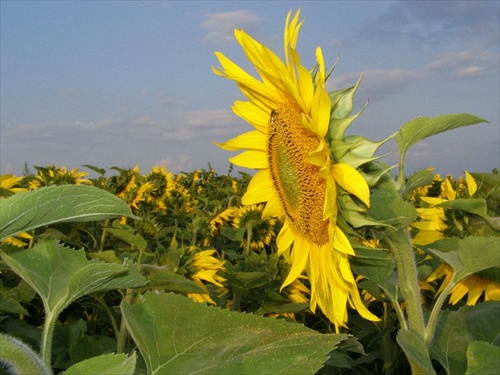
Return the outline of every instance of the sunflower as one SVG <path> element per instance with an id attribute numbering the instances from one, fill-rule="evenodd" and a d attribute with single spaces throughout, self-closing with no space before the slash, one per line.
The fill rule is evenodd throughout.
<path id="1" fill-rule="evenodd" d="M 172 190 L 174 189 L 173 174 L 167 171 L 165 167 L 161 167 L 155 166 L 146 177 L 146 181 L 153 184 L 155 189 L 150 192 L 146 200 L 149 203 L 153 203 L 158 210 L 162 211 L 166 210 L 165 200 L 169 197 Z"/>
<path id="2" fill-rule="evenodd" d="M 241 244 L 242 248 L 246 249 L 246 253 L 250 255 L 250 250 L 263 250 L 271 244 L 271 240 L 275 237 L 275 233 L 274 229 L 276 221 L 274 218 L 263 219 L 262 216 L 264 208 L 262 204 L 243 206 L 236 210 L 233 220 L 233 226 L 237 228 L 246 228 L 246 235 Z"/>
<path id="3" fill-rule="evenodd" d="M 199 249 L 195 247 L 191 247 L 190 250 L 193 254 L 186 266 L 191 279 L 202 289 L 206 292 L 204 293 L 188 293 L 188 296 L 197 302 L 204 302 L 216 305 L 216 304 L 210 295 L 207 287 L 205 283 L 213 284 L 215 286 L 219 289 L 219 294 L 223 294 L 226 290 L 224 286 L 226 279 L 218 274 L 225 271 L 224 265 L 225 261 L 219 260 L 216 256 L 217 252 L 215 249 L 211 249 L 198 251 Z"/>
<path id="4" fill-rule="evenodd" d="M 428 245 L 444 238 L 456 231 L 456 225 L 463 229 L 469 220 L 461 224 L 452 213 L 451 218 L 446 213 L 446 209 L 439 205 L 443 203 L 455 200 L 464 197 L 475 197 L 478 190 L 475 180 L 469 173 L 465 171 L 465 178 L 460 178 L 454 185 L 451 176 L 442 181 L 438 174 L 434 180 L 440 183 L 440 192 L 438 197 L 419 196 L 419 198 L 427 207 L 416 208 L 420 220 L 410 225 L 418 231 L 413 240 L 413 245 Z M 500 300 L 500 284 L 478 275 L 471 275 L 458 283 L 450 293 L 450 303 L 454 305 L 467 296 L 467 305 L 475 305 L 484 293 L 484 300 Z M 441 293 L 451 281 L 453 274 L 453 270 L 448 264 L 444 263 L 437 267 L 427 279 L 419 282 L 429 286 L 429 290 L 433 289 L 430 283 L 436 282 L 440 278 L 444 277 L 437 293 Z M 472 231 L 470 234 L 475 235 Z"/>
<path id="5" fill-rule="evenodd" d="M 241 30 L 235 30 L 235 37 L 262 79 L 257 80 L 218 51 L 216 55 L 222 67 L 213 69 L 216 74 L 235 81 L 249 101 L 235 101 L 233 112 L 254 126 L 255 130 L 240 135 L 219 146 L 230 151 L 247 149 L 230 160 L 233 164 L 257 170 L 242 198 L 242 204 L 249 205 L 266 202 L 263 218 L 278 217 L 284 224 L 277 238 L 278 254 L 283 254 L 291 264 L 291 269 L 281 288 L 289 285 L 306 271 L 311 284 L 311 309 L 313 313 L 318 306 L 337 329 L 347 323 L 347 302 L 368 320 L 379 320 L 376 316 L 369 312 L 361 300 L 350 266 L 348 257 L 355 254 L 347 237 L 337 225 L 337 192 L 340 188 L 355 196 L 365 205 L 369 206 L 369 187 L 359 172 L 349 165 L 334 162 L 330 147 L 325 138 L 329 128 L 331 104 L 329 95 L 325 88 L 325 68 L 321 48 L 316 48 L 316 59 L 318 66 L 313 75 L 301 64 L 296 45 L 301 24 L 298 10 L 292 19 L 288 13 L 284 33 L 284 63 L 276 54 Z"/>

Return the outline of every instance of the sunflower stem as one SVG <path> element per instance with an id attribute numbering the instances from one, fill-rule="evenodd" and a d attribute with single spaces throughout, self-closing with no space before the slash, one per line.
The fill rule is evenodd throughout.
<path id="1" fill-rule="evenodd" d="M 427 346 L 430 344 L 433 338 L 439 315 L 442 311 L 441 309 L 446 299 L 451 292 L 454 287 L 455 287 L 456 283 L 450 282 L 441 293 L 437 299 L 434 305 L 428 320 L 424 335 L 424 340 Z"/>
<path id="2" fill-rule="evenodd" d="M 406 303 L 406 309 L 408 318 L 409 328 L 421 335 L 424 337 L 425 327 L 422 307 L 420 301 L 420 290 L 417 271 L 416 262 L 408 230 L 406 228 L 395 231 L 391 230 L 386 231 L 388 235 L 386 239 L 395 261 L 398 272 L 399 283 L 403 297 Z"/>
<path id="3" fill-rule="evenodd" d="M 124 353 L 124 352 L 128 335 L 128 330 L 126 322 L 124 316 L 122 316 L 119 333 L 117 339 L 117 354 Z M 126 294 L 124 300 L 127 303 L 132 304 L 135 299 L 136 294 L 134 289 L 129 288 L 126 290 Z"/>
<path id="4" fill-rule="evenodd" d="M 404 184 L 405 180 L 405 169 L 404 165 L 405 159 L 405 154 L 402 152 L 400 152 L 399 161 L 399 169 L 397 181 L 398 185 L 398 189 L 400 192 L 403 191 Z"/>

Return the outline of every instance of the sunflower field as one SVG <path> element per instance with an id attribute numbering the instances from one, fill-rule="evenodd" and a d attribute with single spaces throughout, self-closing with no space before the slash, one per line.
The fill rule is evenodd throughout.
<path id="1" fill-rule="evenodd" d="M 402 374 L 498 374 L 500 365 L 500 171 L 464 172 L 463 176 L 441 176 L 428 169 L 405 175 L 405 155 L 417 142 L 441 132 L 488 122 L 469 113 L 416 118 L 404 124 L 398 132 L 378 142 L 345 131 L 362 112 L 352 114 L 357 85 L 327 93 L 324 83 L 332 73 L 326 71 L 320 47 L 316 51 L 317 66 L 310 70 L 302 66 L 295 47 L 301 25 L 298 12 L 286 18 L 284 61 L 243 31 L 235 31 L 236 38 L 261 79 L 254 78 L 220 52 L 215 53 L 221 65 L 214 73 L 235 82 L 249 101 L 236 101 L 232 110 L 252 126 L 252 130 L 218 145 L 224 149 L 243 152 L 232 158 L 227 174 L 220 174 L 211 168 L 174 174 L 161 165 L 144 172 L 138 168 L 104 168 L 88 165 L 72 170 L 57 165 L 26 167 L 23 175 L 0 175 L 0 373 L 13 374 Z M 395 141 L 400 157 L 398 166 L 386 165 L 376 151 L 389 140 Z M 255 174 L 236 171 L 233 166 L 255 169 Z"/>

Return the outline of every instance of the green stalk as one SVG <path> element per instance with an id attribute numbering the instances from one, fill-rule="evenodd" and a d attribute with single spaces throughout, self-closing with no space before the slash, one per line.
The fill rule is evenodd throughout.
<path id="1" fill-rule="evenodd" d="M 398 190 L 401 192 L 403 190 L 405 179 L 404 160 L 405 162 L 405 154 L 406 153 L 400 152 L 399 159 L 399 169 L 397 182 L 398 184 Z"/>
<path id="2" fill-rule="evenodd" d="M 441 313 L 442 309 L 441 309 L 446 299 L 456 284 L 452 282 L 450 282 L 441 293 L 437 299 L 430 314 L 428 322 L 425 331 L 424 336 L 424 340 L 427 346 L 430 344 L 433 338 L 439 315 Z"/>
<path id="3" fill-rule="evenodd" d="M 119 333 L 117 339 L 117 354 L 124 353 L 127 338 L 128 334 L 128 331 L 125 319 L 122 315 Z M 125 302 L 129 304 L 133 304 L 135 297 L 135 290 L 130 288 L 126 290 L 126 294 L 124 300 Z"/>
<path id="4" fill-rule="evenodd" d="M 405 227 L 399 230 L 395 231 L 388 229 L 386 239 L 395 261 L 398 272 L 398 277 L 401 290 L 404 299 L 406 303 L 406 309 L 408 318 L 409 328 L 424 337 L 425 327 L 422 307 L 420 301 L 420 290 L 417 270 L 415 258 L 408 231 Z"/>
<path id="5" fill-rule="evenodd" d="M 47 367 L 47 368 L 51 368 L 51 359 L 52 343 L 55 326 L 57 315 L 53 312 L 52 312 L 45 306 L 46 315 L 44 324 L 43 325 L 41 345 L 41 356 L 43 361 Z"/>
<path id="6" fill-rule="evenodd" d="M 103 251 L 104 249 L 105 240 L 107 235 L 107 229 L 110 224 L 110 220 L 108 219 L 107 218 L 104 222 L 103 229 L 100 240 L 99 249 L 99 251 Z"/>
<path id="7" fill-rule="evenodd" d="M 383 367 L 385 375 L 393 375 L 393 367 L 392 344 L 391 332 L 388 328 L 389 324 L 389 312 L 388 303 L 383 302 L 384 309 L 383 320 L 383 336 L 382 340 L 383 344 Z"/>

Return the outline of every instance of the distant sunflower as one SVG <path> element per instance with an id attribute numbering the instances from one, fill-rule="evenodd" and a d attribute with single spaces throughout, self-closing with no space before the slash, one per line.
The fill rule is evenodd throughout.
<path id="1" fill-rule="evenodd" d="M 212 284 L 218 288 L 220 294 L 223 294 L 226 290 L 224 286 L 226 279 L 218 273 L 225 271 L 224 265 L 225 261 L 220 260 L 216 257 L 217 251 L 213 249 L 198 251 L 198 248 L 193 247 L 189 250 L 194 253 L 186 266 L 191 279 L 202 289 L 206 292 L 204 293 L 188 293 L 188 296 L 197 302 L 204 302 L 212 304 L 216 304 L 210 295 L 207 287 L 205 283 Z"/>
<path id="2" fill-rule="evenodd" d="M 247 249 L 247 253 L 250 253 L 249 249 L 256 250 L 262 250 L 271 244 L 271 240 L 275 237 L 275 233 L 274 228 L 276 223 L 276 219 L 270 218 L 265 219 L 262 217 L 264 206 L 261 204 L 255 204 L 241 207 L 236 211 L 233 220 L 233 225 L 237 228 L 247 228 L 247 233 L 241 244 L 242 247 Z"/>
<path id="3" fill-rule="evenodd" d="M 500 301 L 500 285 L 492 281 L 477 275 L 471 275 L 458 283 L 450 292 L 450 304 L 455 305 L 467 295 L 467 305 L 475 305 L 484 293 L 484 301 L 493 300 Z M 443 263 L 427 278 L 426 282 L 433 282 L 444 276 L 443 281 L 437 293 L 441 293 L 451 281 L 453 274 L 453 269 L 447 264 Z"/>
<path id="4" fill-rule="evenodd" d="M 259 170 L 252 179 L 242 199 L 244 206 L 266 202 L 263 218 L 277 216 L 284 224 L 277 238 L 278 253 L 283 254 L 291 264 L 291 269 L 281 288 L 289 285 L 306 270 L 311 284 L 311 309 L 313 313 L 318 305 L 337 329 L 347 323 L 347 302 L 368 320 L 379 320 L 376 316 L 369 312 L 361 300 L 350 266 L 348 256 L 355 254 L 346 236 L 337 225 L 337 190 L 339 186 L 369 206 L 369 188 L 362 176 L 351 166 L 332 160 L 331 151 L 325 139 L 329 126 L 331 105 L 329 96 L 325 88 L 325 68 L 321 48 L 316 48 L 317 71 L 313 76 L 301 63 L 296 47 L 299 30 L 303 22 L 298 21 L 300 10 L 292 17 L 288 13 L 284 33 L 285 63 L 272 51 L 242 31 L 235 29 L 235 37 L 261 77 L 262 81 L 251 76 L 221 53 L 215 52 L 222 68 L 214 69 L 215 74 L 235 81 L 243 93 L 250 101 L 236 101 L 232 110 L 257 129 L 246 133 L 219 145 L 226 150 L 248 149 L 230 160 L 233 164 Z"/>

